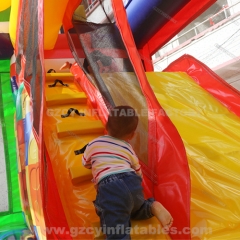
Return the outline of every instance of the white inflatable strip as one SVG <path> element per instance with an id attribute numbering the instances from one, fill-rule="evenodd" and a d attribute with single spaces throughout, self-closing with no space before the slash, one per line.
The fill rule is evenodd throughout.
<path id="1" fill-rule="evenodd" d="M 2 125 L 0 121 L 0 192 L 1 190 L 0 199 L 0 212 L 4 212 L 9 210 L 8 199 L 8 195 L 7 178 L 6 167 L 5 158 L 3 141 L 2 132 Z"/>
<path id="2" fill-rule="evenodd" d="M 0 33 L 9 33 L 9 22 L 0 22 Z"/>

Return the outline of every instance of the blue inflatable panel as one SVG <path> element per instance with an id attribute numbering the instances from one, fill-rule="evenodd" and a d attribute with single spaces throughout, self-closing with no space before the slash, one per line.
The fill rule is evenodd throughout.
<path id="1" fill-rule="evenodd" d="M 148 41 L 166 22 L 171 21 L 176 21 L 172 17 L 186 5 L 191 0 L 147 0 L 149 1 L 143 0 L 130 0 L 125 3 L 125 7 L 127 12 L 128 20 L 131 27 L 136 44 L 138 48 L 142 48 Z"/>

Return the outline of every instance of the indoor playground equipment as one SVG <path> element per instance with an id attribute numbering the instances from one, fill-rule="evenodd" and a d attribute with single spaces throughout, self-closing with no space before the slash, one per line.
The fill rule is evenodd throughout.
<path id="1" fill-rule="evenodd" d="M 173 62 L 162 72 L 153 72 L 151 55 L 191 21 L 209 7 L 215 1 L 204 0 L 200 2 L 196 0 L 168 1 L 160 0 L 148 1 L 128 1 L 110 0 L 109 4 L 112 20 L 105 23 L 100 18 L 98 23 L 89 22 L 80 0 L 45 1 L 41 0 L 19 0 L 12 2 L 5 1 L 6 6 L 1 5 L 0 11 L 4 11 L 11 6 L 9 33 L 14 49 L 14 56 L 10 59 L 1 60 L 1 95 L 3 107 L 1 114 L 5 147 L 8 179 L 9 210 L 0 214 L 0 239 L 104 239 L 92 201 L 95 200 L 96 191 L 91 180 L 91 171 L 84 168 L 81 163 L 82 150 L 87 143 L 96 137 L 105 134 L 105 126 L 109 108 L 119 105 L 132 105 L 139 115 L 140 121 L 134 139 L 130 141 L 140 160 L 144 176 L 143 184 L 146 197 L 153 197 L 161 202 L 171 213 L 174 219 L 174 224 L 169 234 L 164 234 L 160 225 L 155 217 L 147 220 L 132 221 L 132 239 L 238 239 L 240 235 L 240 161 L 240 129 L 240 93 L 229 85 L 206 66 L 191 56 L 185 55 Z M 72 63 L 71 68 L 60 72 L 59 68 L 67 61 Z M 60 26 L 65 32 L 59 35 Z"/>

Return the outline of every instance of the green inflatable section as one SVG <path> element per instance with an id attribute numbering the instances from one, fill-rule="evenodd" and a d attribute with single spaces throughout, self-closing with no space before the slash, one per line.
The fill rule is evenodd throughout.
<path id="1" fill-rule="evenodd" d="M 8 239 L 11 235 L 11 239 L 20 239 L 20 236 L 24 235 L 29 231 L 25 222 L 21 207 L 19 188 L 18 179 L 18 170 L 16 152 L 16 142 L 14 126 L 14 120 L 15 106 L 13 94 L 11 89 L 10 78 L 10 60 L 0 60 L 0 114 L 3 139 L 6 165 L 7 176 L 8 192 L 8 197 L 9 205 L 8 211 L 4 212 L 0 212 L 0 239 Z"/>
<path id="2" fill-rule="evenodd" d="M 8 22 L 9 21 L 10 13 L 11 8 L 9 8 L 1 12 L 0 13 L 0 22 Z"/>

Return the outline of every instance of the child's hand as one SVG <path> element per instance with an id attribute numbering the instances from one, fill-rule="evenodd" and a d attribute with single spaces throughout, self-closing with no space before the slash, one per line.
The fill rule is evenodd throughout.
<path id="1" fill-rule="evenodd" d="M 136 174 L 142 178 L 143 178 L 143 177 L 141 169 L 138 171 L 136 171 Z"/>

